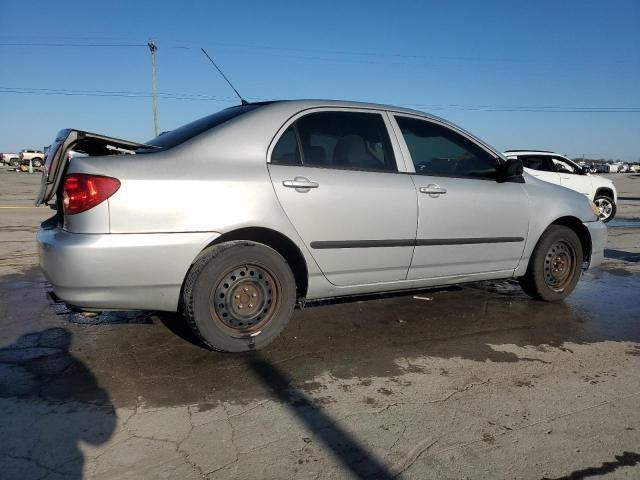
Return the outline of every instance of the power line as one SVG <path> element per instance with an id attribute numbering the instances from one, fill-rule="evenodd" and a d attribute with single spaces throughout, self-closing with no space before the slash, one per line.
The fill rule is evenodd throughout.
<path id="1" fill-rule="evenodd" d="M 600 107 L 534 106 L 520 105 L 516 106 L 496 105 L 433 104 L 403 103 L 389 102 L 393 105 L 416 108 L 424 108 L 442 110 L 465 111 L 545 113 L 640 113 L 640 107 Z M 20 87 L 6 87 L 0 86 L 0 93 L 6 93 L 44 95 L 78 96 L 99 97 L 148 98 L 152 98 L 152 94 L 144 92 L 126 91 L 87 90 L 67 89 L 32 88 Z M 236 97 L 199 94 L 164 92 L 158 92 L 158 98 L 180 100 L 205 101 L 223 102 L 228 103 Z M 269 100 L 268 98 L 254 98 L 258 101 Z"/>
<path id="2" fill-rule="evenodd" d="M 60 89 L 46 88 L 24 87 L 0 86 L 0 89 L 18 90 L 22 91 L 23 90 L 29 92 L 33 91 L 36 92 L 69 92 L 105 94 L 116 94 L 124 96 L 148 96 L 149 92 L 133 91 L 91 90 L 75 89 Z M 204 97 L 209 99 L 232 100 L 236 98 L 232 96 L 221 96 L 205 94 L 190 93 L 158 92 L 158 95 L 176 96 L 175 95 L 194 97 Z"/>
<path id="3" fill-rule="evenodd" d="M 91 48 L 96 47 L 106 47 L 111 48 L 122 47 L 131 48 L 144 47 L 148 46 L 145 44 L 85 44 L 63 43 L 49 43 L 45 42 L 39 43 L 31 42 L 27 43 L 9 42 L 0 42 L 0 46 L 15 46 L 38 47 L 77 47 L 82 48 L 87 47 Z"/>
<path id="4" fill-rule="evenodd" d="M 66 90 L 52 91 L 44 89 L 35 90 L 21 89 L 16 89 L 0 87 L 0 93 L 26 94 L 37 95 L 79 96 L 96 97 L 110 97 L 133 98 L 152 98 L 152 94 L 148 93 L 122 92 L 92 91 L 78 91 Z M 209 96 L 197 94 L 181 94 L 159 93 L 157 98 L 183 100 L 201 100 L 208 101 L 227 102 L 234 99 L 231 97 L 226 98 L 222 97 Z"/>
<path id="5" fill-rule="evenodd" d="M 420 60 L 439 61 L 482 62 L 527 64 L 544 62 L 533 62 L 511 58 L 471 57 L 464 56 L 428 55 L 395 52 L 365 51 L 330 49 L 296 47 L 284 46 L 242 44 L 226 42 L 217 42 L 211 45 L 218 49 L 238 49 L 260 51 L 262 55 L 277 56 L 288 58 L 296 58 L 329 61 L 348 61 L 348 59 L 327 58 L 302 55 L 264 54 L 264 50 L 287 52 L 294 52 L 343 56 L 408 59 Z M 24 42 L 0 42 L 0 46 L 26 46 L 51 47 L 146 47 L 146 43 L 121 43 L 117 44 L 111 43 L 92 43 L 34 42 L 22 41 Z M 202 46 L 189 43 L 179 45 L 163 45 L 163 48 L 191 50 L 199 50 Z M 612 63 L 636 63 L 626 59 L 614 59 Z M 405 65 L 401 62 L 393 62 L 392 64 Z M 409 65 L 421 65 L 414 63 L 405 63 Z M 60 38 L 72 38 L 70 37 L 56 37 Z M 365 61 L 361 63 L 370 63 Z"/>
<path id="6" fill-rule="evenodd" d="M 296 51 L 322 53 L 322 50 L 304 49 L 295 49 L 276 47 L 263 47 L 231 46 L 232 52 L 237 55 L 262 56 L 300 60 L 353 64 L 403 66 L 414 67 L 428 67 L 428 64 L 411 62 L 377 60 L 345 58 L 335 58 L 324 56 L 318 56 L 295 54 Z M 398 54 L 393 53 L 387 54 L 368 52 L 357 53 L 353 52 L 327 51 L 323 53 L 342 55 L 356 55 L 381 58 L 411 58 L 435 61 L 462 61 L 478 63 L 480 62 L 503 61 L 501 60 L 476 59 L 457 57 L 432 57 Z M 120 47 L 131 48 L 147 47 L 147 44 L 86 44 L 64 43 L 47 43 L 43 42 L 26 43 L 0 42 L 0 46 L 18 46 L 22 47 L 83 48 L 90 47 L 103 48 L 116 48 Z M 172 49 L 193 50 L 202 48 L 188 45 L 168 45 L 162 48 Z M 216 47 L 217 50 L 229 50 L 229 46 Z M 272 50 L 290 52 L 295 53 L 277 53 Z M 234 48 L 239 48 L 246 51 L 233 51 Z"/>
<path id="7" fill-rule="evenodd" d="M 281 47 L 258 47 L 227 44 L 217 45 L 216 50 L 227 50 L 227 53 L 238 55 L 257 56 L 283 58 L 295 60 L 301 60 L 366 65 L 381 65 L 415 67 L 430 67 L 432 64 L 406 61 L 394 61 L 384 60 L 384 58 L 413 59 L 433 62 L 467 62 L 477 64 L 488 62 L 519 63 L 531 63 L 510 60 L 438 56 L 409 55 L 396 53 L 354 52 L 329 50 L 325 51 L 317 49 L 301 49 Z M 147 47 L 147 44 L 88 44 L 32 42 L 34 43 L 0 42 L 0 46 L 42 47 L 63 48 L 93 48 L 132 48 Z M 168 45 L 162 47 L 167 49 L 198 50 L 202 47 L 187 45 Z M 370 57 L 357 59 L 326 56 L 326 55 Z M 309 52 L 325 56 L 299 54 L 294 52 Z M 278 51 L 285 52 L 293 53 L 278 53 Z"/>

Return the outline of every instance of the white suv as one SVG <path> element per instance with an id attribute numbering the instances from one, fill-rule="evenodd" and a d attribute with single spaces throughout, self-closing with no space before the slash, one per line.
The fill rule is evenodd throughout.
<path id="1" fill-rule="evenodd" d="M 548 151 L 532 150 L 506 150 L 505 157 L 513 159 L 521 159 L 525 172 L 542 180 L 569 188 L 585 195 L 596 204 L 600 211 L 600 218 L 604 223 L 612 220 L 616 214 L 617 192 L 612 181 L 602 177 L 592 175 L 577 164 L 563 155 Z"/>

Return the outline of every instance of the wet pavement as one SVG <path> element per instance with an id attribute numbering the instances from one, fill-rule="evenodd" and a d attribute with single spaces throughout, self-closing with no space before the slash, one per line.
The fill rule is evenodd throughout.
<path id="1" fill-rule="evenodd" d="M 114 312 L 89 318 L 73 313 L 46 295 L 50 289 L 38 268 L 33 237 L 37 224 L 51 213 L 29 206 L 38 177 L 1 170 L 0 175 L 0 403 L 0 470 L 6 478 L 332 478 L 589 478 L 638 478 L 640 474 L 640 289 L 640 201 L 623 200 L 612 223 L 604 267 L 586 274 L 567 302 L 551 304 L 529 300 L 514 281 L 492 282 L 308 308 L 298 311 L 281 337 L 262 352 L 238 355 L 213 353 L 200 346 L 177 315 L 148 312 Z M 640 198 L 640 180 L 622 175 L 612 177 L 629 198 Z"/>

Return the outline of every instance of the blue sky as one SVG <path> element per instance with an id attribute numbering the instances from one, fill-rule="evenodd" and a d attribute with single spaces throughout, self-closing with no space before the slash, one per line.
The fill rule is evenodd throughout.
<path id="1" fill-rule="evenodd" d="M 556 150 L 567 154 L 640 160 L 640 0 L 583 1 L 396 1 L 252 2 L 176 1 L 42 2 L 3 0 L 0 4 L 0 44 L 41 43 L 48 46 L 0 45 L 0 151 L 46 146 L 61 127 L 73 127 L 141 141 L 153 137 L 152 104 L 150 94 L 150 59 L 147 47 L 55 47 L 51 44 L 120 44 L 143 45 L 151 38 L 158 44 L 158 91 L 172 97 L 159 99 L 160 130 L 166 130 L 238 102 L 198 49 L 204 45 L 247 99 L 298 98 L 328 98 L 360 100 L 410 106 L 445 117 L 476 134 L 499 149 L 530 147 Z M 71 93 L 93 92 L 92 96 L 51 94 L 53 90 Z M 609 110 L 634 107 L 633 113 Z M 32 93 L 13 93 L 18 88 Z M 49 94 L 34 94 L 35 89 Z"/>

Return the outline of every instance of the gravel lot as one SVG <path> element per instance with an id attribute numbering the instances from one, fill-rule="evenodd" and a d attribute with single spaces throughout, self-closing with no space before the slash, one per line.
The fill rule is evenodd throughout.
<path id="1" fill-rule="evenodd" d="M 485 283 L 456 288 L 309 308 L 298 312 L 281 338 L 261 353 L 225 356 L 199 347 L 176 315 L 126 312 L 103 314 L 90 320 L 46 299 L 49 288 L 37 265 L 36 226 L 54 212 L 31 206 L 41 177 L 0 168 L 0 477 L 21 479 L 98 478 L 254 479 L 431 478 L 640 478 L 640 174 L 611 175 L 620 193 L 619 217 L 610 224 L 607 262 L 601 269 L 585 274 L 575 293 L 565 303 L 547 304 L 530 300 L 511 282 Z"/>

